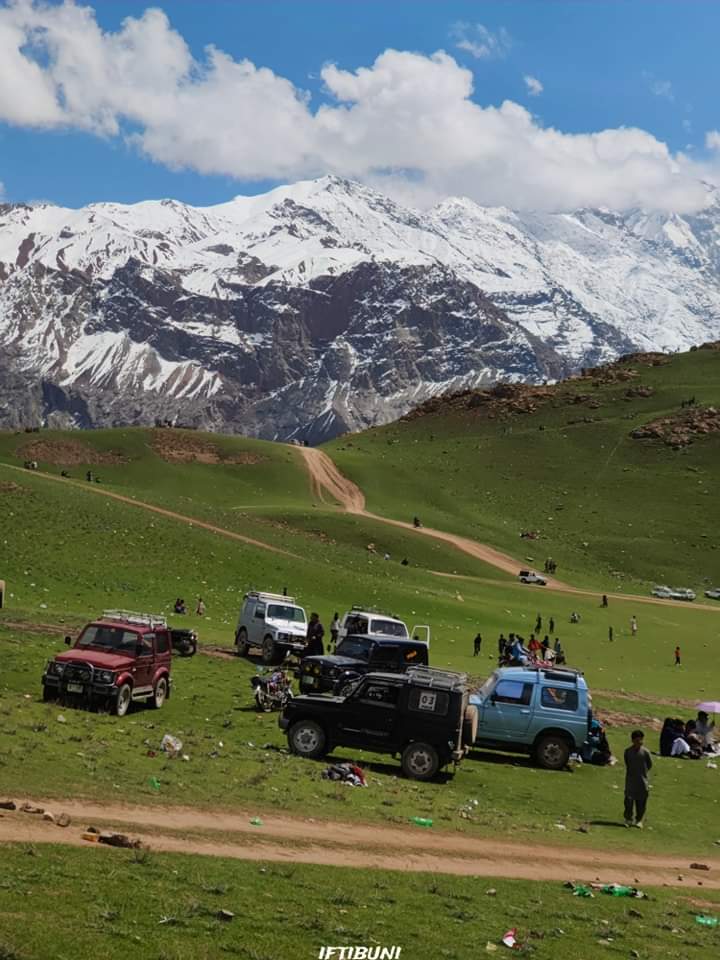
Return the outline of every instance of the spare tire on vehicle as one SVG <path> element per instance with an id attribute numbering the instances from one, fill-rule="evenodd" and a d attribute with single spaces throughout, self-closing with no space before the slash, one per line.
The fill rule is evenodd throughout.
<path id="1" fill-rule="evenodd" d="M 477 738 L 479 720 L 479 716 L 477 707 L 469 704 L 465 711 L 463 720 L 462 741 L 464 746 L 472 746 Z"/>

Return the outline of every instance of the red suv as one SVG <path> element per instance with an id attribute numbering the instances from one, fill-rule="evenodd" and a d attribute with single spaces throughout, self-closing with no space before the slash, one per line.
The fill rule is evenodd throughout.
<path id="1" fill-rule="evenodd" d="M 106 705 L 118 716 L 124 717 L 133 701 L 149 701 L 153 707 L 160 708 L 170 694 L 172 649 L 172 635 L 164 617 L 120 611 L 106 611 L 101 618 L 88 624 L 83 630 L 72 648 L 49 661 L 42 678 L 44 700 L 63 700 Z M 71 645 L 73 640 L 67 636 L 64 643 Z"/>

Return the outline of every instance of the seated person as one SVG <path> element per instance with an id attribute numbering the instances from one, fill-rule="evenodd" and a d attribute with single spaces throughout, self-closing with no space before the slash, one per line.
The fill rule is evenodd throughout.
<path id="1" fill-rule="evenodd" d="M 699 711 L 697 717 L 695 729 L 695 733 L 701 738 L 704 750 L 711 751 L 714 743 L 715 726 L 714 721 L 709 721 L 708 714 L 704 711 Z"/>
<path id="2" fill-rule="evenodd" d="M 608 765 L 612 759 L 612 754 L 604 728 L 600 722 L 594 719 L 591 722 L 590 731 L 581 751 L 581 756 L 584 762 L 588 762 L 594 765 Z"/>
<path id="3" fill-rule="evenodd" d="M 675 738 L 674 725 L 674 720 L 666 716 L 660 735 L 659 751 L 661 756 L 667 757 L 671 756 L 672 745 Z"/>
<path id="4" fill-rule="evenodd" d="M 522 638 L 517 635 L 510 649 L 511 662 L 516 662 L 521 665 L 525 665 L 531 660 L 531 654 L 530 650 L 524 647 Z"/>

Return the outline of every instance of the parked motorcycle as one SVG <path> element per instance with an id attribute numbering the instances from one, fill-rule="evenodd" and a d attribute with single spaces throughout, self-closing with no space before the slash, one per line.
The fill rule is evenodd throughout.
<path id="1" fill-rule="evenodd" d="M 188 629 L 171 629 L 172 648 L 182 657 L 191 657 L 197 652 L 198 638 L 197 634 L 194 630 Z"/>
<path id="2" fill-rule="evenodd" d="M 275 670 L 269 673 L 257 674 L 249 679 L 254 690 L 255 706 L 258 711 L 269 712 L 273 710 L 282 710 L 293 696 L 289 674 L 283 670 Z"/>

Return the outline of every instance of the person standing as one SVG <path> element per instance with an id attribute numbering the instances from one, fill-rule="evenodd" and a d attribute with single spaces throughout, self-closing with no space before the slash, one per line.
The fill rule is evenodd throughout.
<path id="1" fill-rule="evenodd" d="M 676 645 L 674 654 L 675 658 L 675 665 L 681 665 L 681 653 L 679 645 Z"/>
<path id="2" fill-rule="evenodd" d="M 624 759 L 626 771 L 624 799 L 624 820 L 627 827 L 635 826 L 642 830 L 649 792 L 649 772 L 652 767 L 652 761 L 650 753 L 644 746 L 644 733 L 640 730 L 635 730 L 631 735 L 631 745 L 624 751 Z M 633 822 L 633 812 L 635 817 Z"/>
<path id="3" fill-rule="evenodd" d="M 535 627 L 535 633 L 540 633 L 542 626 L 542 618 L 540 613 L 538 613 L 536 618 Z"/>
<path id="4" fill-rule="evenodd" d="M 324 635 L 324 627 L 320 621 L 318 612 L 312 612 L 307 631 L 307 640 L 305 648 L 302 653 L 302 657 L 311 656 L 322 656 L 324 653 L 323 639 Z"/>
<path id="5" fill-rule="evenodd" d="M 504 656 L 506 645 L 508 642 L 505 637 L 503 633 L 501 633 L 498 639 L 498 657 L 501 658 Z"/>
<path id="6" fill-rule="evenodd" d="M 330 627 L 331 640 L 330 645 L 331 650 L 333 653 L 336 647 L 340 628 L 340 622 L 339 613 L 335 611 Z"/>
<path id="7" fill-rule="evenodd" d="M 632 638 L 636 637 L 638 630 L 638 624 L 636 616 L 632 615 L 630 623 L 631 631 Z"/>
<path id="8" fill-rule="evenodd" d="M 473 656 L 477 656 L 481 654 L 482 635 L 478 632 L 474 639 L 474 651 Z"/>
<path id="9" fill-rule="evenodd" d="M 206 606 L 202 598 L 198 596 L 198 601 L 196 611 L 197 616 L 204 616 L 206 608 Z"/>
<path id="10" fill-rule="evenodd" d="M 548 628 L 549 634 L 553 634 L 555 630 L 555 624 L 554 617 L 551 616 L 549 620 Z"/>
<path id="11" fill-rule="evenodd" d="M 609 626 L 608 629 L 608 638 L 609 642 L 613 642 L 614 638 L 613 626 Z"/>
<path id="12" fill-rule="evenodd" d="M 608 598 L 606 594 L 603 594 L 602 597 L 601 606 L 605 608 L 609 607 L 608 606 Z"/>

